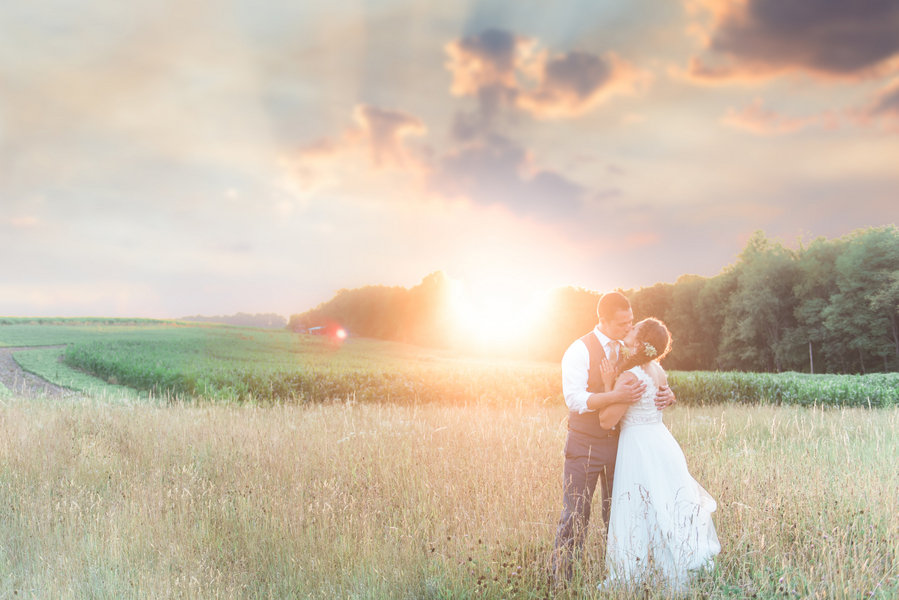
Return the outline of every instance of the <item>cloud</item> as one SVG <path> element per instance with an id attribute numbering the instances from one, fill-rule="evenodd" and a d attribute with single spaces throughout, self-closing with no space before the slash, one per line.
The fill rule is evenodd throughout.
<path id="1" fill-rule="evenodd" d="M 578 116 L 588 111 L 614 93 L 633 91 L 638 83 L 648 77 L 612 52 L 602 56 L 576 51 L 553 55 L 539 48 L 537 40 L 504 30 L 488 29 L 481 33 L 452 41 L 445 47 L 449 58 L 447 67 L 453 76 L 450 91 L 457 96 L 472 96 L 478 98 L 478 113 L 458 115 L 453 129 L 459 139 L 468 139 L 478 130 L 485 130 L 502 111 L 515 108 L 538 118 L 561 118 Z"/>
<path id="2" fill-rule="evenodd" d="M 537 117 L 546 118 L 573 117 L 587 112 L 612 94 L 632 92 L 640 81 L 647 77 L 612 52 L 603 57 L 581 52 L 570 52 L 541 62 L 537 72 L 538 84 L 533 90 L 524 91 L 518 98 L 518 106 Z"/>
<path id="3" fill-rule="evenodd" d="M 879 93 L 867 111 L 868 115 L 874 117 L 886 116 L 888 117 L 899 118 L 899 78 L 890 84 Z"/>
<path id="4" fill-rule="evenodd" d="M 499 116 L 515 105 L 520 91 L 519 76 L 532 59 L 535 45 L 534 40 L 502 30 L 489 29 L 479 34 L 452 41 L 444 47 L 449 57 L 446 67 L 453 76 L 449 91 L 455 96 L 472 96 L 477 98 L 477 110 L 473 112 L 457 112 L 452 128 L 454 136 L 460 140 L 467 140 L 492 129 L 494 123 Z"/>
<path id="5" fill-rule="evenodd" d="M 589 191 L 556 171 L 537 167 L 532 154 L 525 146 L 506 136 L 475 129 L 475 135 L 462 142 L 455 140 L 452 147 L 439 153 L 409 150 L 405 145 L 406 136 L 426 134 L 427 129 L 421 120 L 407 113 L 360 104 L 352 111 L 356 125 L 348 127 L 336 137 L 319 139 L 297 150 L 285 165 L 302 190 L 307 192 L 328 185 L 346 186 L 346 172 L 351 171 L 353 181 L 364 180 L 375 186 L 377 172 L 391 170 L 391 184 L 394 195 L 401 189 L 417 191 L 413 196 L 430 195 L 446 200 L 464 198 L 473 204 L 488 207 L 501 205 L 517 215 L 538 216 L 554 220 L 565 219 L 582 208 Z"/>
<path id="6" fill-rule="evenodd" d="M 691 4 L 695 14 L 704 11 L 711 14 L 711 25 L 707 28 L 699 27 L 704 37 L 705 53 L 692 58 L 688 72 L 698 80 L 724 80 L 768 77 L 789 72 L 804 72 L 818 77 L 852 79 L 893 69 L 899 58 L 899 3 L 888 0 L 795 0 L 745 0 L 738 2 L 719 0 L 699 0 Z"/>
<path id="7" fill-rule="evenodd" d="M 593 192 L 555 170 L 540 167 L 527 146 L 500 132 L 498 119 L 523 113 L 542 118 L 562 118 L 584 113 L 611 94 L 631 89 L 641 74 L 613 54 L 602 56 L 581 52 L 570 52 L 551 56 L 547 51 L 539 50 L 537 40 L 499 29 L 488 29 L 481 33 L 456 39 L 445 46 L 448 59 L 445 65 L 452 76 L 450 92 L 457 97 L 473 97 L 478 101 L 475 111 L 459 111 L 455 114 L 448 146 L 441 149 L 409 146 L 409 137 L 427 134 L 428 129 L 420 118 L 405 112 L 360 103 L 353 111 L 354 124 L 337 135 L 316 141 L 296 151 L 293 171 L 305 190 L 331 182 L 341 185 L 341 172 L 358 165 L 363 152 L 369 172 L 391 168 L 399 178 L 395 183 L 410 188 L 423 184 L 417 191 L 444 199 L 465 199 L 483 207 L 502 206 L 513 213 L 558 222 L 580 212 L 588 202 L 603 202 L 622 193 L 617 189 Z M 354 181 L 367 174 L 359 170 L 352 172 Z"/>
<path id="8" fill-rule="evenodd" d="M 478 95 L 481 89 L 495 87 L 516 90 L 518 86 L 517 73 L 531 55 L 535 44 L 534 40 L 502 30 L 489 29 L 478 35 L 465 37 L 447 44 L 446 50 L 451 60 L 446 65 L 453 75 L 451 93 L 458 96 Z"/>
<path id="9" fill-rule="evenodd" d="M 814 125 L 826 125 L 832 127 L 836 125 L 836 118 L 832 113 L 827 113 L 805 117 L 789 117 L 766 107 L 761 99 L 757 98 L 753 103 L 742 109 L 731 109 L 722 117 L 722 122 L 732 127 L 760 135 L 775 135 L 793 133 Z"/>
<path id="10" fill-rule="evenodd" d="M 867 102 L 847 112 L 849 117 L 855 123 L 862 126 L 873 127 L 879 126 L 890 132 L 899 132 L 899 78 L 897 78 L 872 95 Z"/>
<path id="11" fill-rule="evenodd" d="M 427 129 L 422 121 L 413 115 L 396 110 L 386 109 L 365 104 L 359 104 L 353 110 L 354 125 L 347 126 L 338 136 L 321 138 L 298 149 L 283 162 L 303 191 L 309 191 L 336 183 L 340 180 L 338 171 L 363 162 L 370 170 L 377 171 L 391 168 L 415 172 L 424 169 L 423 160 L 405 146 L 405 139 L 409 136 L 427 134 Z"/>
<path id="12" fill-rule="evenodd" d="M 848 107 L 838 111 L 826 111 L 816 114 L 798 117 L 788 116 L 766 107 L 760 98 L 755 99 L 751 104 L 741 109 L 730 108 L 720 120 L 726 125 L 758 135 L 777 135 L 793 133 L 813 127 L 832 130 L 848 124 L 871 126 L 883 121 L 888 125 L 899 123 L 899 79 L 884 88 L 869 102 L 863 106 Z"/>
<path id="13" fill-rule="evenodd" d="M 390 164 L 402 167 L 407 165 L 413 158 L 403 145 L 403 138 L 412 135 L 422 135 L 428 132 L 422 121 L 416 117 L 399 111 L 383 109 L 365 104 L 356 107 L 354 111 L 354 117 L 357 123 L 364 142 L 370 148 L 372 164 L 376 167 Z"/>
<path id="14" fill-rule="evenodd" d="M 583 187 L 554 171 L 534 168 L 532 156 L 523 146 L 508 138 L 497 135 L 491 135 L 467 144 L 448 154 L 436 164 L 429 181 L 432 190 L 446 197 L 465 197 L 478 204 L 489 206 L 502 205 L 516 213 L 554 218 L 570 217 L 581 208 L 586 191 Z"/>

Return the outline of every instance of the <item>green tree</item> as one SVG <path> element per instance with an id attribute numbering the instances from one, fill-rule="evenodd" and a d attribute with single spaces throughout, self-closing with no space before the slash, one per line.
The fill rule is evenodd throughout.
<path id="1" fill-rule="evenodd" d="M 658 283 L 652 286 L 626 292 L 634 313 L 634 320 L 638 321 L 648 317 L 654 317 L 663 321 L 667 321 L 669 307 L 672 303 L 674 284 Z"/>
<path id="2" fill-rule="evenodd" d="M 836 262 L 846 243 L 842 240 L 828 240 L 820 237 L 807 246 L 800 246 L 797 258 L 798 277 L 793 289 L 797 304 L 795 309 L 796 325 L 789 333 L 789 339 L 794 349 L 793 356 L 805 358 L 796 361 L 791 368 L 798 371 L 812 371 L 812 365 L 817 373 L 842 370 L 843 362 L 843 350 L 833 333 L 825 324 L 825 312 L 831 297 L 837 291 L 836 274 Z"/>
<path id="3" fill-rule="evenodd" d="M 899 369 L 899 232 L 895 226 L 858 231 L 837 240 L 817 239 L 793 252 L 755 232 L 735 263 L 714 277 L 683 276 L 673 284 L 662 283 L 628 292 L 637 319 L 652 315 L 667 322 L 675 341 L 666 366 L 676 369 L 736 369 L 756 371 L 810 370 L 810 357 L 814 359 L 815 372 L 850 372 Z M 435 272 L 411 289 L 376 286 L 338 292 L 333 299 L 303 314 L 291 316 L 288 327 L 295 330 L 338 322 L 358 335 L 443 347 L 460 343 L 452 324 L 454 284 L 443 272 Z M 569 344 L 595 326 L 598 292 L 568 286 L 551 292 L 545 316 L 510 347 L 497 349 L 498 353 L 557 361 Z"/>
<path id="4" fill-rule="evenodd" d="M 780 371 L 784 369 L 785 353 L 789 348 L 784 342 L 786 332 L 795 325 L 794 309 L 795 302 L 792 291 L 798 273 L 793 254 L 781 245 L 767 239 L 763 232 L 757 231 L 750 239 L 741 255 L 735 272 L 736 288 L 729 300 L 722 333 L 722 359 L 729 368 L 757 371 Z"/>
<path id="5" fill-rule="evenodd" d="M 354 335 L 384 339 L 398 339 L 402 332 L 403 320 L 403 309 L 407 301 L 408 290 L 400 287 L 374 286 L 368 286 L 360 288 L 339 290 L 332 299 L 307 312 L 297 315 L 292 315 L 287 327 L 295 332 L 318 326 L 338 325 L 348 330 Z"/>
<path id="6" fill-rule="evenodd" d="M 723 346 L 724 330 L 730 300 L 737 288 L 737 266 L 730 266 L 713 278 L 709 279 L 699 291 L 698 298 L 697 313 L 700 320 L 696 326 L 706 342 L 707 348 L 710 352 L 709 362 L 701 362 L 704 366 L 700 368 L 722 370 L 728 368 L 725 350 Z"/>
<path id="7" fill-rule="evenodd" d="M 899 332 L 896 327 L 899 316 L 899 288 L 896 283 L 899 276 L 899 231 L 893 226 L 859 231 L 849 235 L 845 250 L 835 260 L 837 292 L 832 295 L 824 313 L 826 327 L 834 337 L 833 345 L 845 353 L 845 370 L 855 371 L 886 370 L 899 366 Z"/>
<path id="8" fill-rule="evenodd" d="M 666 367 L 679 370 L 707 370 L 716 368 L 717 343 L 720 335 L 720 324 L 717 328 L 702 308 L 701 296 L 706 287 L 712 285 L 714 280 L 693 275 L 682 275 L 672 287 L 670 305 L 666 312 L 666 322 L 671 332 L 673 341 L 672 350 L 666 361 Z"/>
<path id="9" fill-rule="evenodd" d="M 453 293 L 453 283 L 443 271 L 437 271 L 426 276 L 419 285 L 409 290 L 405 309 L 404 340 L 427 346 L 445 347 L 450 345 L 454 333 L 451 322 L 451 304 Z"/>

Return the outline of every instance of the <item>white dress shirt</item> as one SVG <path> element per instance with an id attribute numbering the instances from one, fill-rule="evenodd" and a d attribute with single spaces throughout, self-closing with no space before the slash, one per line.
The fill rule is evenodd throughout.
<path id="1" fill-rule="evenodd" d="M 590 359 L 586 344 L 579 338 L 572 343 L 564 354 L 561 362 L 563 394 L 569 410 L 578 413 L 595 412 L 587 408 L 587 401 L 591 393 L 587 391 L 588 375 Z M 619 346 L 619 342 L 608 337 L 596 325 L 592 333 L 599 339 L 607 356 L 611 354 L 614 345 L 616 356 Z"/>

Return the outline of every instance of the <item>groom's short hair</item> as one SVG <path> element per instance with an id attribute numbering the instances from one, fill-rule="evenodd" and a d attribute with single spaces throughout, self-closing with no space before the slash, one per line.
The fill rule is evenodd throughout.
<path id="1" fill-rule="evenodd" d="M 627 298 L 618 291 L 604 293 L 600 298 L 597 305 L 597 314 L 600 319 L 608 321 L 614 318 L 615 313 L 624 310 L 629 310 L 631 307 Z"/>

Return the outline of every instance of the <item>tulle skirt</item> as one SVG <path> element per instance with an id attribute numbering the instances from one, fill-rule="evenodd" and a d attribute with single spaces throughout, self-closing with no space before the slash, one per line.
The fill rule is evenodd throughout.
<path id="1" fill-rule="evenodd" d="M 715 556 L 720 552 L 720 545 L 711 516 L 716 509 L 716 501 L 690 475 L 683 452 L 677 442 L 662 422 L 624 425 L 620 435 L 613 485 L 612 501 L 606 560 L 609 575 L 604 586 L 647 584 L 667 586 L 675 591 L 685 591 L 694 572 L 712 567 Z"/>

